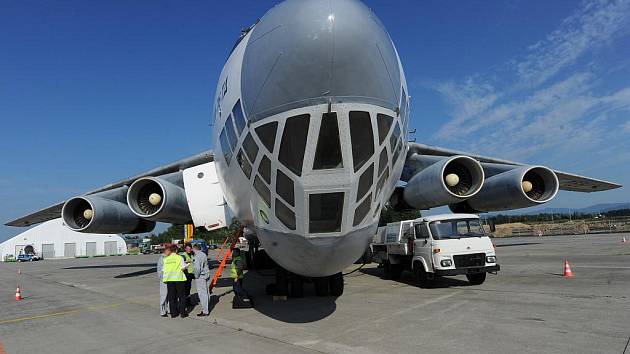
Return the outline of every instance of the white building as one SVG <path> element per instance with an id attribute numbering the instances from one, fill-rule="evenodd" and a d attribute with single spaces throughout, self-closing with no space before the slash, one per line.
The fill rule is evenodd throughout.
<path id="1" fill-rule="evenodd" d="M 12 238 L 0 243 L 0 260 L 4 260 L 5 255 L 14 255 L 16 258 L 20 253 L 24 253 L 25 248 L 31 246 L 33 251 L 45 259 L 67 257 L 107 255 L 127 254 L 127 248 L 126 243 L 120 235 L 112 234 L 95 234 L 81 233 L 73 231 L 64 226 L 61 219 L 55 219 L 32 228 Z"/>

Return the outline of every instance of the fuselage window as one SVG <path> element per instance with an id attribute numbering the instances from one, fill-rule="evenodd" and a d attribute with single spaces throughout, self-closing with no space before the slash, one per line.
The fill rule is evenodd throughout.
<path id="1" fill-rule="evenodd" d="M 394 118 L 388 115 L 382 114 L 378 114 L 377 117 L 377 121 L 379 136 L 379 144 L 382 144 L 385 139 L 386 138 L 392 124 Z"/>
<path id="2" fill-rule="evenodd" d="M 356 201 L 358 202 L 370 189 L 373 183 L 374 168 L 374 164 L 371 164 L 364 172 L 360 177 L 358 186 L 357 195 Z"/>
<path id="3" fill-rule="evenodd" d="M 286 175 L 281 171 L 277 169 L 276 180 L 276 191 L 280 197 L 281 197 L 292 206 L 295 206 L 294 195 L 294 182 Z"/>
<path id="4" fill-rule="evenodd" d="M 233 119 L 231 115 L 230 115 L 228 119 L 226 120 L 225 129 L 227 133 L 228 139 L 230 143 L 232 150 L 234 150 L 236 146 L 238 140 L 236 135 L 235 133 Z"/>
<path id="5" fill-rule="evenodd" d="M 374 139 L 370 115 L 368 112 L 358 111 L 350 111 L 349 116 L 350 130 L 354 169 L 355 172 L 369 160 L 374 153 Z"/>
<path id="6" fill-rule="evenodd" d="M 238 153 L 236 158 L 237 162 L 248 179 L 251 177 L 252 168 L 250 163 L 244 155 L 242 149 L 240 149 Z"/>
<path id="7" fill-rule="evenodd" d="M 339 134 L 338 122 L 336 113 L 323 113 L 319 134 L 313 166 L 313 170 L 330 169 L 343 168 L 342 155 Z"/>
<path id="8" fill-rule="evenodd" d="M 400 111 L 401 119 L 403 124 L 403 128 L 406 124 L 407 120 L 407 97 L 404 89 L 402 89 L 402 94 Z"/>
<path id="9" fill-rule="evenodd" d="M 358 225 L 364 220 L 365 216 L 369 213 L 371 204 L 371 193 L 357 208 L 355 211 L 353 222 L 353 226 L 357 226 Z"/>
<path id="10" fill-rule="evenodd" d="M 301 176 L 307 138 L 308 134 L 310 119 L 310 114 L 305 114 L 288 118 L 286 121 L 278 156 L 279 161 L 298 176 Z"/>
<path id="11" fill-rule="evenodd" d="M 379 167 L 378 174 L 380 175 L 388 164 L 388 157 L 386 148 L 383 148 L 379 158 Z"/>
<path id="12" fill-rule="evenodd" d="M 271 163 L 268 157 L 264 155 L 260 162 L 258 170 L 259 173 L 265 181 L 269 184 L 271 184 Z"/>
<path id="13" fill-rule="evenodd" d="M 240 100 L 238 100 L 234 107 L 232 111 L 238 131 L 239 135 L 242 133 L 244 128 L 245 128 L 246 122 L 243 113 L 241 105 Z"/>
<path id="14" fill-rule="evenodd" d="M 343 192 L 336 192 L 334 193 L 310 194 L 309 197 L 309 233 L 315 233 L 340 232 L 343 214 L 344 194 Z"/>
<path id="15" fill-rule="evenodd" d="M 288 228 L 291 230 L 296 230 L 296 222 L 295 213 L 281 201 L 277 198 L 275 202 L 275 207 L 276 215 L 281 222 Z"/>
<path id="16" fill-rule="evenodd" d="M 392 134 L 390 138 L 390 151 L 394 151 L 395 147 L 396 149 L 396 143 L 398 142 L 398 138 L 400 137 L 401 130 L 400 132 L 400 127 L 398 123 L 396 123 L 396 125 Z"/>
<path id="17" fill-rule="evenodd" d="M 229 166 L 232 155 L 232 151 L 227 138 L 225 129 L 223 129 L 220 135 L 220 140 L 221 146 L 222 152 L 223 150 L 224 157 L 228 165 Z"/>
<path id="18" fill-rule="evenodd" d="M 269 152 L 273 153 L 276 137 L 276 135 L 278 124 L 279 123 L 274 121 L 261 126 L 255 128 L 256 133 L 264 146 L 266 147 Z"/>
<path id="19" fill-rule="evenodd" d="M 269 208 L 271 207 L 271 194 L 269 189 L 259 177 L 260 176 L 255 176 L 254 183 L 254 187 L 262 199 Z"/>
<path id="20" fill-rule="evenodd" d="M 259 149 L 256 143 L 250 133 L 248 133 L 243 143 L 243 148 L 244 148 L 247 155 L 252 163 L 254 163 L 256 159 Z"/>

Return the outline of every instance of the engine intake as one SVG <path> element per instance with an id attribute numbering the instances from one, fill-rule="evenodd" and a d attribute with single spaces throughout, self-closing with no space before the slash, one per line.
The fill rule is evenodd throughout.
<path id="1" fill-rule="evenodd" d="M 68 200 L 63 206 L 61 215 L 66 226 L 74 231 L 88 233 L 138 233 L 151 231 L 155 226 L 155 222 L 144 220 L 140 218 L 129 210 L 126 204 L 120 202 L 97 195 L 75 197 Z"/>
<path id="2" fill-rule="evenodd" d="M 545 167 L 539 166 L 525 166 L 516 168 L 498 174 L 488 178 L 478 194 L 464 202 L 451 206 L 451 210 L 458 212 L 463 211 L 469 212 L 474 211 L 481 212 L 507 210 L 529 207 L 545 203 L 553 199 L 557 194 L 559 187 L 558 179 L 555 173 L 551 170 Z"/>
<path id="3" fill-rule="evenodd" d="M 406 203 L 418 209 L 426 209 L 455 203 L 470 198 L 480 191 L 484 182 L 484 172 L 479 162 L 467 156 L 455 156 L 447 158 L 430 156 L 418 156 L 414 158 L 417 166 L 421 166 L 421 171 L 410 178 L 404 190 L 403 198 Z"/>
<path id="4" fill-rule="evenodd" d="M 136 180 L 130 187 L 127 193 L 127 203 L 132 212 L 136 215 L 149 220 L 179 224 L 190 223 L 192 220 L 186 197 L 185 190 L 179 185 L 183 185 L 181 171 L 177 173 L 160 177 L 146 177 Z"/>

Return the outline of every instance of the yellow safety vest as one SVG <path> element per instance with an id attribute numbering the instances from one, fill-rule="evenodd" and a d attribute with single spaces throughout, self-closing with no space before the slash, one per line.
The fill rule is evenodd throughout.
<path id="1" fill-rule="evenodd" d="M 194 257 L 185 252 L 184 252 L 180 254 L 185 260 L 189 265 L 188 264 L 187 270 L 189 274 L 193 274 L 194 270 L 194 264 L 193 266 Z"/>
<path id="2" fill-rule="evenodd" d="M 237 261 L 241 261 L 241 257 L 240 256 L 232 258 L 232 261 L 230 270 L 231 276 L 234 279 L 242 279 L 244 275 L 243 276 L 243 271 L 238 269 L 236 265 Z"/>
<path id="3" fill-rule="evenodd" d="M 162 282 L 166 283 L 169 282 L 175 282 L 186 281 L 186 277 L 181 267 L 182 257 L 175 253 L 173 253 L 167 257 L 163 257 L 163 271 Z"/>

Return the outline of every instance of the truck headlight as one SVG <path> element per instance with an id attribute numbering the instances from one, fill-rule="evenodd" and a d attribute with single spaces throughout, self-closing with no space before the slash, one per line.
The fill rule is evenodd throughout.
<path id="1" fill-rule="evenodd" d="M 442 267 L 450 267 L 452 265 L 452 261 L 449 259 L 444 259 L 443 261 L 442 259 L 440 263 Z"/>
<path id="2" fill-rule="evenodd" d="M 487 256 L 486 258 L 486 262 L 489 263 L 496 263 L 496 256 Z"/>

